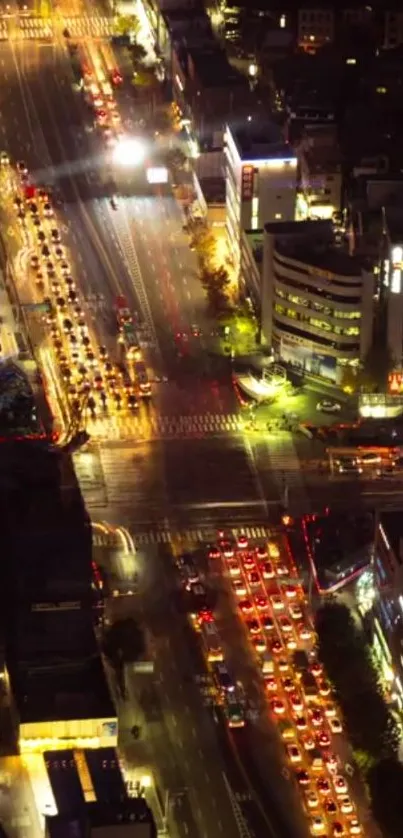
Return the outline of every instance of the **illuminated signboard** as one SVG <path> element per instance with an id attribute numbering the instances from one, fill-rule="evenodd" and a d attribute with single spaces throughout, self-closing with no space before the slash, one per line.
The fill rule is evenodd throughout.
<path id="1" fill-rule="evenodd" d="M 153 167 L 146 170 L 148 171 L 146 173 L 148 184 L 166 184 L 168 181 L 168 170 L 164 167 Z"/>
<path id="2" fill-rule="evenodd" d="M 400 246 L 394 246 L 392 250 L 391 267 L 391 276 L 390 289 L 392 293 L 397 294 L 401 292 L 402 279 L 403 257 L 403 248 Z"/>
<path id="3" fill-rule="evenodd" d="M 242 166 L 242 201 L 251 201 L 253 196 L 254 167 L 250 165 Z"/>
<path id="4" fill-rule="evenodd" d="M 396 371 L 388 375 L 388 392 L 392 394 L 403 394 L 403 373 Z"/>

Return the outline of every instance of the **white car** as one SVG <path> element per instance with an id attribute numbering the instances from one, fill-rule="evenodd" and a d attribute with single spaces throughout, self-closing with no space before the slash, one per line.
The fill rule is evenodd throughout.
<path id="1" fill-rule="evenodd" d="M 311 820 L 310 825 L 310 831 L 312 835 L 317 836 L 323 836 L 326 832 L 326 825 L 323 816 L 317 816 Z"/>
<path id="2" fill-rule="evenodd" d="M 4 151 L 3 150 L 0 154 L 0 165 L 5 166 L 10 164 L 10 159 L 8 153 Z"/>
<path id="3" fill-rule="evenodd" d="M 323 399 L 317 403 L 316 408 L 317 411 L 325 413 L 330 413 L 335 414 L 341 412 L 341 404 L 337 402 L 325 399 Z"/>
<path id="4" fill-rule="evenodd" d="M 380 455 L 373 452 L 365 452 L 357 458 L 357 463 L 364 465 L 378 465 L 381 463 L 382 459 Z"/>

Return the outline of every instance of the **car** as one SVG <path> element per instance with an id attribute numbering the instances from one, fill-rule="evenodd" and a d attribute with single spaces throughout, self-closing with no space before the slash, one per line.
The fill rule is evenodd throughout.
<path id="1" fill-rule="evenodd" d="M 27 175 L 28 173 L 28 169 L 26 165 L 25 161 L 18 161 L 16 165 L 18 173 L 21 175 Z"/>
<path id="2" fill-rule="evenodd" d="M 91 349 L 86 349 L 85 354 L 86 362 L 92 367 L 96 366 L 97 361 L 96 357 L 94 353 Z"/>
<path id="3" fill-rule="evenodd" d="M 365 452 L 361 454 L 357 458 L 357 463 L 361 465 L 379 465 L 382 461 L 381 456 L 375 452 L 369 452 Z"/>
<path id="4" fill-rule="evenodd" d="M 348 823 L 348 827 L 349 833 L 351 835 L 361 835 L 362 833 L 362 829 L 361 825 L 358 820 L 355 818 L 351 819 Z"/>
<path id="5" fill-rule="evenodd" d="M 318 677 L 322 675 L 323 671 L 323 665 L 318 661 L 316 660 L 311 663 L 309 667 L 309 671 L 315 676 L 313 677 Z"/>
<path id="6" fill-rule="evenodd" d="M 56 304 L 60 311 L 61 309 L 61 311 L 65 310 L 66 306 L 66 302 L 64 298 L 62 297 L 57 297 L 56 300 Z"/>
<path id="7" fill-rule="evenodd" d="M 323 723 L 323 715 L 320 709 L 313 709 L 315 710 L 310 710 L 309 715 L 311 722 L 314 727 L 321 727 Z M 327 745 L 324 746 L 327 747 Z"/>
<path id="8" fill-rule="evenodd" d="M 288 692 L 292 692 L 295 690 L 295 686 L 293 681 L 291 677 L 287 677 L 283 679 L 282 680 L 282 687 L 285 692 L 290 693 Z"/>
<path id="9" fill-rule="evenodd" d="M 116 196 L 112 196 L 109 202 L 111 207 L 114 211 L 118 210 L 119 206 L 119 202 L 117 197 Z"/>
<path id="10" fill-rule="evenodd" d="M 294 712 L 300 713 L 303 711 L 304 707 L 303 700 L 301 696 L 296 692 L 292 692 L 294 693 L 290 694 L 289 699 L 291 705 Z"/>
<path id="11" fill-rule="evenodd" d="M 23 210 L 19 210 L 19 211 L 17 214 L 17 218 L 20 224 L 23 225 L 25 224 L 26 218 L 25 212 Z"/>
<path id="12" fill-rule="evenodd" d="M 226 540 L 222 541 L 220 545 L 224 558 L 228 559 L 232 559 L 234 556 L 234 548 L 232 543 Z"/>
<path id="13" fill-rule="evenodd" d="M 242 612 L 246 614 L 250 614 L 252 613 L 254 609 L 254 605 L 250 599 L 245 598 L 239 602 L 239 607 Z"/>
<path id="14" fill-rule="evenodd" d="M 73 279 L 70 275 L 65 275 L 63 278 L 63 280 L 66 286 L 70 289 L 75 289 L 75 283 Z"/>
<path id="15" fill-rule="evenodd" d="M 297 598 L 298 590 L 295 586 L 291 585 L 286 585 L 284 588 L 284 592 L 287 599 L 293 599 Z"/>
<path id="16" fill-rule="evenodd" d="M 314 750 L 316 746 L 315 741 L 311 735 L 310 734 L 306 734 L 301 739 L 303 746 L 306 751 L 310 751 Z"/>
<path id="17" fill-rule="evenodd" d="M 10 164 L 10 158 L 7 152 L 5 151 L 1 151 L 0 154 L 0 165 L 2 166 L 6 166 Z"/>
<path id="18" fill-rule="evenodd" d="M 247 620 L 245 624 L 248 631 L 251 634 L 257 635 L 260 631 L 260 627 L 259 622 L 255 619 L 250 619 L 252 620 Z"/>
<path id="19" fill-rule="evenodd" d="M 64 259 L 65 253 L 64 249 L 62 247 L 58 246 L 57 246 L 54 251 L 55 255 L 57 260 L 60 261 L 63 259 Z"/>
<path id="20" fill-rule="evenodd" d="M 254 597 L 255 605 L 256 603 L 256 608 L 261 612 L 266 610 L 268 606 L 268 601 L 266 597 L 261 595 L 258 595 Z"/>
<path id="21" fill-rule="evenodd" d="M 274 578 L 275 574 L 273 565 L 271 561 L 267 560 L 266 560 L 262 566 L 261 572 L 264 579 L 270 579 Z"/>
<path id="22" fill-rule="evenodd" d="M 266 642 L 263 636 L 261 635 L 256 635 L 258 636 L 253 636 L 251 640 L 252 644 L 258 653 L 259 652 L 264 652 L 266 649 Z"/>
<path id="23" fill-rule="evenodd" d="M 324 753 L 325 764 L 330 774 L 336 774 L 339 769 L 339 763 L 338 759 L 335 754 L 331 752 Z"/>
<path id="24" fill-rule="evenodd" d="M 339 804 L 341 812 L 346 815 L 351 814 L 353 813 L 354 809 L 352 802 L 349 796 L 345 795 L 345 796 L 341 797 L 339 801 Z"/>
<path id="25" fill-rule="evenodd" d="M 288 617 L 284 616 L 281 616 L 278 621 L 279 625 L 280 628 L 283 633 L 287 634 L 292 632 L 292 624 Z"/>
<path id="26" fill-rule="evenodd" d="M 311 781 L 311 779 L 309 773 L 304 769 L 296 772 L 295 776 L 298 783 L 300 785 L 304 787 L 310 785 Z"/>
<path id="27" fill-rule="evenodd" d="M 316 786 L 320 795 L 322 796 L 326 796 L 330 794 L 331 792 L 331 788 L 329 780 L 325 777 L 323 776 L 317 779 Z"/>
<path id="28" fill-rule="evenodd" d="M 264 681 L 265 687 L 268 692 L 276 692 L 278 688 L 278 684 L 274 676 L 269 674 L 264 676 Z"/>
<path id="29" fill-rule="evenodd" d="M 272 607 L 274 611 L 279 612 L 283 611 L 285 610 L 285 606 L 281 596 L 279 595 L 272 595 L 270 598 L 270 602 Z"/>
<path id="30" fill-rule="evenodd" d="M 331 743 L 329 734 L 325 731 L 321 731 L 321 732 L 317 737 L 317 742 L 319 747 L 322 748 L 327 748 L 329 747 Z"/>
<path id="31" fill-rule="evenodd" d="M 324 807 L 327 813 L 331 815 L 334 815 L 338 813 L 338 808 L 336 803 L 333 798 L 329 797 L 327 797 L 324 803 Z"/>
<path id="32" fill-rule="evenodd" d="M 327 702 L 322 704 L 325 716 L 329 719 L 332 718 L 336 717 L 337 711 L 336 707 L 332 702 Z"/>
<path id="33" fill-rule="evenodd" d="M 303 623 L 301 623 L 296 626 L 296 630 L 299 638 L 301 641 L 306 642 L 312 639 L 313 635 L 313 633 L 311 629 Z"/>
<path id="34" fill-rule="evenodd" d="M 256 567 L 256 563 L 254 557 L 249 554 L 246 554 L 243 559 L 243 564 L 246 570 L 251 571 L 255 569 Z"/>
<path id="35" fill-rule="evenodd" d="M 135 395 L 136 394 L 130 393 L 127 398 L 127 400 L 128 406 L 130 410 L 134 410 L 138 408 L 139 407 L 139 403 Z"/>
<path id="36" fill-rule="evenodd" d="M 286 564 L 278 562 L 276 567 L 277 575 L 280 576 L 289 576 L 290 572 L 288 567 Z"/>
<path id="37" fill-rule="evenodd" d="M 290 617 L 294 620 L 299 620 L 303 618 L 303 613 L 301 608 L 299 604 L 297 603 L 290 603 L 288 610 Z"/>
<path id="38" fill-rule="evenodd" d="M 241 573 L 241 569 L 236 561 L 229 561 L 227 566 L 229 574 L 232 577 L 239 577 Z M 211 558 L 210 553 L 209 554 L 209 558 Z"/>
<path id="39" fill-rule="evenodd" d="M 345 779 L 342 775 L 337 775 L 333 780 L 336 795 L 346 795 L 348 792 L 348 788 L 347 783 Z"/>
<path id="40" fill-rule="evenodd" d="M 53 209 L 50 203 L 49 202 L 45 202 L 43 206 L 43 211 L 44 215 L 48 218 L 53 217 L 54 213 Z"/>
<path id="41" fill-rule="evenodd" d="M 56 280 L 52 280 L 51 285 L 51 289 L 53 294 L 57 296 L 61 296 L 61 288 L 60 283 Z"/>
<path id="42" fill-rule="evenodd" d="M 272 653 L 275 655 L 280 655 L 283 651 L 283 647 L 281 643 L 277 638 L 276 640 L 274 640 L 271 646 Z"/>
<path id="43" fill-rule="evenodd" d="M 306 804 L 309 809 L 315 809 L 319 807 L 320 802 L 318 797 L 316 793 L 312 791 L 311 792 L 307 792 L 305 798 Z"/>
<path id="44" fill-rule="evenodd" d="M 51 237 L 53 242 L 55 243 L 59 243 L 61 240 L 60 233 L 58 229 L 56 228 L 52 228 L 51 231 Z"/>
<path id="45" fill-rule="evenodd" d="M 316 410 L 320 412 L 327 413 L 335 414 L 341 412 L 341 404 L 336 401 L 324 399 L 316 403 Z"/>
<path id="46" fill-rule="evenodd" d="M 64 261 L 61 262 L 60 267 L 61 271 L 65 274 L 70 274 L 70 270 L 71 270 L 70 266 L 68 262 L 64 260 Z"/>
<path id="47" fill-rule="evenodd" d="M 265 546 L 263 545 L 259 545 L 256 549 L 256 556 L 259 562 L 260 561 L 265 561 L 267 558 L 267 550 Z"/>
<path id="48" fill-rule="evenodd" d="M 325 835 L 326 831 L 326 824 L 324 818 L 319 815 L 311 819 L 309 826 L 311 834 L 315 836 L 320 836 Z"/>
<path id="49" fill-rule="evenodd" d="M 277 660 L 277 667 L 280 673 L 284 674 L 285 673 L 290 671 L 290 664 L 286 657 L 282 657 Z M 281 647 L 281 642 L 280 645 Z"/>
<path id="50" fill-rule="evenodd" d="M 286 745 L 286 752 L 289 759 L 291 763 L 297 764 L 302 762 L 302 757 L 300 749 L 294 744 Z"/>
<path id="51" fill-rule="evenodd" d="M 328 681 L 324 680 L 320 680 L 318 684 L 318 688 L 319 692 L 322 697 L 328 697 L 331 693 L 331 687 Z"/>
<path id="52" fill-rule="evenodd" d="M 329 717 L 328 720 L 330 729 L 333 735 L 341 734 L 343 729 L 340 720 L 336 717 Z M 325 712 L 326 714 L 326 709 Z"/>
<path id="53" fill-rule="evenodd" d="M 67 296 L 67 300 L 68 298 L 69 303 L 74 303 L 77 301 L 78 297 L 76 291 L 74 290 L 70 287 Z"/>
<path id="54" fill-rule="evenodd" d="M 38 233 L 38 240 L 39 244 L 42 244 L 46 242 L 46 235 L 44 231 L 40 230 Z"/>
<path id="55" fill-rule="evenodd" d="M 286 708 L 284 702 L 278 698 L 274 698 L 270 703 L 271 708 L 273 712 L 277 715 L 285 715 L 286 711 Z"/>
<path id="56" fill-rule="evenodd" d="M 65 318 L 63 321 L 62 326 L 63 324 L 63 329 L 66 333 L 70 333 L 72 332 L 74 327 L 72 322 L 69 318 Z"/>
<path id="57" fill-rule="evenodd" d="M 271 558 L 275 558 L 275 559 L 279 558 L 280 553 L 278 545 L 274 542 L 269 542 L 268 545 L 269 554 Z"/>
<path id="58" fill-rule="evenodd" d="M 295 651 L 297 647 L 297 643 L 295 639 L 292 635 L 288 634 L 290 635 L 286 635 L 286 646 L 287 650 L 291 652 Z"/>
<path id="59" fill-rule="evenodd" d="M 264 616 L 263 616 L 261 621 L 263 626 L 264 630 L 270 632 L 274 630 L 275 628 L 274 622 L 272 618 L 270 616 L 266 615 Z"/>
<path id="60" fill-rule="evenodd" d="M 219 549 L 216 545 L 209 545 L 207 552 L 208 558 L 212 560 L 219 560 L 221 556 L 221 553 Z M 99 354 L 102 360 L 107 354 L 107 349 L 102 345 L 99 349 Z M 238 569 L 239 570 L 238 565 L 236 565 Z M 232 564 L 235 565 L 235 563 Z"/>
<path id="61" fill-rule="evenodd" d="M 237 545 L 238 549 L 242 550 L 246 550 L 248 546 L 248 539 L 245 534 L 240 534 L 237 539 Z"/>
<path id="62" fill-rule="evenodd" d="M 346 832 L 344 827 L 342 823 L 339 821 L 334 821 L 332 824 L 332 834 L 333 838 L 343 838 L 346 836 Z"/>
<path id="63" fill-rule="evenodd" d="M 41 249 L 41 253 L 43 257 L 47 258 L 50 257 L 50 250 L 48 245 L 47 244 L 43 244 Z"/>
<path id="64" fill-rule="evenodd" d="M 32 255 L 30 258 L 30 266 L 35 269 L 39 267 L 39 257 L 36 255 Z"/>
<path id="65" fill-rule="evenodd" d="M 250 571 L 247 576 L 249 584 L 251 587 L 255 587 L 259 585 L 260 585 L 260 579 L 258 573 L 255 571 Z"/>
<path id="66" fill-rule="evenodd" d="M 301 731 L 307 730 L 308 724 L 306 718 L 303 716 L 297 716 L 295 719 L 295 723 L 298 730 Z"/>

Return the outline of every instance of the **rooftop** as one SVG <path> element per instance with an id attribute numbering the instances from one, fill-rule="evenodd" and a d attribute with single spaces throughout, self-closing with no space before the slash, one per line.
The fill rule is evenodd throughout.
<path id="1" fill-rule="evenodd" d="M 265 231 L 275 236 L 277 251 L 286 257 L 302 262 L 309 266 L 341 276 L 355 278 L 360 277 L 363 266 L 363 261 L 357 257 L 351 256 L 340 248 L 333 246 L 333 236 L 331 223 L 326 221 L 307 221 L 301 222 L 269 223 L 265 225 Z"/>
<path id="2" fill-rule="evenodd" d="M 269 158 L 294 158 L 295 154 L 291 146 L 283 141 L 280 127 L 274 123 L 269 121 L 263 122 L 259 119 L 253 120 L 229 125 L 229 130 L 242 160 L 257 160 Z"/>
<path id="3" fill-rule="evenodd" d="M 124 801 L 114 804 L 87 803 L 83 812 L 74 813 L 70 816 L 63 815 L 47 816 L 45 834 L 51 838 L 88 838 L 89 833 L 94 829 L 105 827 L 113 827 L 118 828 L 121 835 L 126 826 L 127 835 L 136 838 L 156 838 L 156 827 L 151 809 L 143 798 L 128 798 Z"/>
<path id="4" fill-rule="evenodd" d="M 231 66 L 227 58 L 225 51 L 218 46 L 216 41 L 210 45 L 195 47 L 191 47 L 187 50 L 188 62 L 188 68 L 191 76 L 191 67 L 193 67 L 196 77 L 205 88 L 218 87 L 240 86 L 248 88 L 248 82 L 245 76 Z"/>
<path id="5" fill-rule="evenodd" d="M 13 624 L 12 637 L 8 645 L 8 650 L 11 657 L 17 660 L 19 666 L 36 669 L 45 666 L 58 665 L 98 654 L 93 624 L 93 615 L 90 609 L 80 608 L 78 603 L 70 603 L 66 606 L 61 603 L 55 603 L 51 610 L 37 610 L 19 609 Z"/>
<path id="6" fill-rule="evenodd" d="M 380 522 L 391 547 L 397 559 L 402 563 L 401 547 L 403 536 L 403 519 L 401 510 L 385 512 L 380 513 Z"/>
<path id="7" fill-rule="evenodd" d="M 101 659 L 97 654 L 79 662 L 75 661 L 69 662 L 62 659 L 58 663 L 50 662 L 47 666 L 44 661 L 39 668 L 17 666 L 10 674 L 13 694 L 15 698 L 21 723 L 97 719 L 116 719 L 116 711 L 110 695 Z"/>

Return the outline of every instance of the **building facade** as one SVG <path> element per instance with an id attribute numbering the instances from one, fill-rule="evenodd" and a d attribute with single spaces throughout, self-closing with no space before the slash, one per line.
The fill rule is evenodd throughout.
<path id="1" fill-rule="evenodd" d="M 331 218 L 335 213 L 340 211 L 342 204 L 342 177 L 341 154 L 337 138 L 337 129 L 335 124 L 312 124 L 306 126 L 296 149 L 298 160 L 300 180 L 300 190 L 298 207 L 301 218 L 317 219 L 322 218 Z"/>
<path id="2" fill-rule="evenodd" d="M 239 270 L 240 262 L 242 231 L 247 230 L 260 230 L 266 222 L 278 222 L 293 221 L 295 217 L 297 182 L 297 159 L 290 146 L 281 141 L 281 136 L 276 126 L 270 124 L 265 128 L 255 128 L 252 120 L 241 129 L 227 126 L 225 134 L 225 163 L 227 234 L 228 243 L 235 267 Z"/>
<path id="3" fill-rule="evenodd" d="M 261 300 L 261 317 L 262 337 L 265 343 L 273 349 L 279 359 L 338 383 L 342 381 L 344 368 L 349 365 L 356 366 L 365 358 L 372 341 L 373 301 L 374 276 L 355 259 L 333 247 L 331 225 L 326 222 L 307 222 L 280 225 L 266 223 L 264 231 Z"/>

